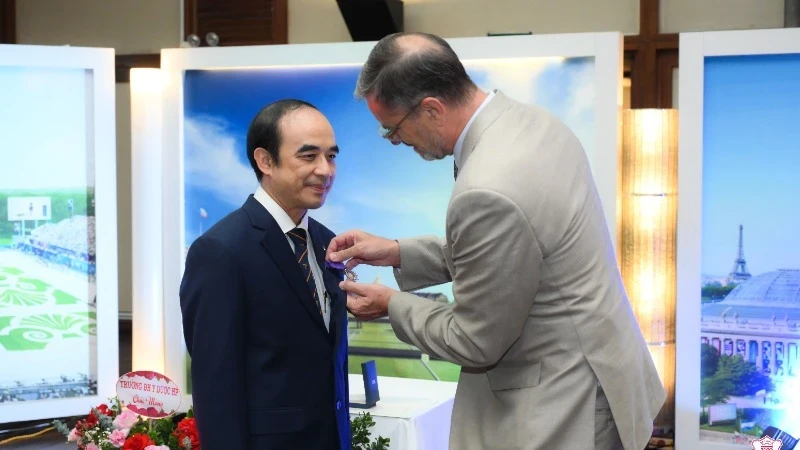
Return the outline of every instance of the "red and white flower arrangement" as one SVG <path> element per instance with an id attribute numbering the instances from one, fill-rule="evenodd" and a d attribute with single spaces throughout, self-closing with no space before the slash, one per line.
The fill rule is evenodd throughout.
<path id="1" fill-rule="evenodd" d="M 75 442 L 81 450 L 201 450 L 198 433 L 191 407 L 183 419 L 174 424 L 172 416 L 156 419 L 145 419 L 132 411 L 121 406 L 118 399 L 111 399 L 109 405 L 102 404 L 92 409 L 87 417 L 79 421 L 71 428 L 61 421 L 54 421 L 55 428 L 66 436 L 68 442 Z"/>

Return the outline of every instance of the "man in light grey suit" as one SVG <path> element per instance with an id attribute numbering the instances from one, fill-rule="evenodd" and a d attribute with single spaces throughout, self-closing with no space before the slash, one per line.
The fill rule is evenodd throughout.
<path id="1" fill-rule="evenodd" d="M 426 159 L 455 158 L 457 177 L 447 212 L 446 236 L 391 240 L 354 230 L 336 237 L 329 246 L 327 258 L 352 268 L 359 264 L 394 267 L 401 293 L 378 284 L 341 283 L 348 294 L 348 308 L 356 317 L 367 320 L 387 315 L 398 338 L 431 354 L 462 366 L 453 412 L 450 439 L 450 449 L 644 449 L 651 434 L 653 420 L 665 400 L 665 392 L 634 317 L 620 277 L 602 207 L 583 148 L 574 134 L 555 117 L 540 109 L 511 100 L 501 92 L 483 93 L 472 83 L 454 52 L 444 40 L 432 35 L 413 33 L 388 36 L 376 45 L 363 68 L 356 91 L 382 125 L 382 134 L 396 144 L 405 143 Z M 451 306 L 429 301 L 407 292 L 452 281 L 454 301 Z"/>

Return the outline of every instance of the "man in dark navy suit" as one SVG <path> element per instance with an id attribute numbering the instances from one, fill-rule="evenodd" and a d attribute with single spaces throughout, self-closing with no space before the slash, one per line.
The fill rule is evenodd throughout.
<path id="1" fill-rule="evenodd" d="M 345 278 L 342 271 L 326 267 L 324 256 L 334 233 L 308 216 L 308 210 L 322 207 L 335 177 L 335 159 L 339 151 L 330 122 L 312 105 L 298 100 L 280 100 L 262 109 L 252 121 L 247 136 L 247 153 L 260 185 L 242 206 L 217 223 L 193 243 L 188 252 L 180 293 L 185 341 L 192 360 L 192 399 L 203 450 L 350 450 L 350 429 L 348 406 L 346 297 L 337 285 Z"/>

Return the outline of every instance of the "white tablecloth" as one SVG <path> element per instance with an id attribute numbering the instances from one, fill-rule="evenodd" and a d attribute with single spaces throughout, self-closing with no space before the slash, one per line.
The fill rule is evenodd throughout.
<path id="1" fill-rule="evenodd" d="M 376 425 L 370 430 L 373 439 L 380 435 L 390 439 L 389 450 L 444 450 L 448 448 L 451 415 L 457 383 L 378 376 L 380 399 L 375 407 L 368 409 L 350 408 L 350 417 L 356 417 L 360 413 L 369 412 Z M 363 379 L 361 374 L 349 374 L 350 401 L 363 402 L 364 394 Z"/>

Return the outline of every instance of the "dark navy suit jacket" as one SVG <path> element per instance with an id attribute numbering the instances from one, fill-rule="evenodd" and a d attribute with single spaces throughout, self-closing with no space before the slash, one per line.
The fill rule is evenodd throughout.
<path id="1" fill-rule="evenodd" d="M 350 426 L 348 408 L 348 379 L 346 296 L 337 285 L 345 274 L 324 264 L 325 251 L 334 234 L 316 221 L 309 219 L 309 233 L 331 302 L 330 333 L 326 328 L 287 238 L 267 210 L 251 195 L 243 206 L 222 219 L 194 242 L 189 249 L 180 294 L 185 341 L 191 358 L 192 396 L 201 445 L 204 450 L 350 450 Z"/>

